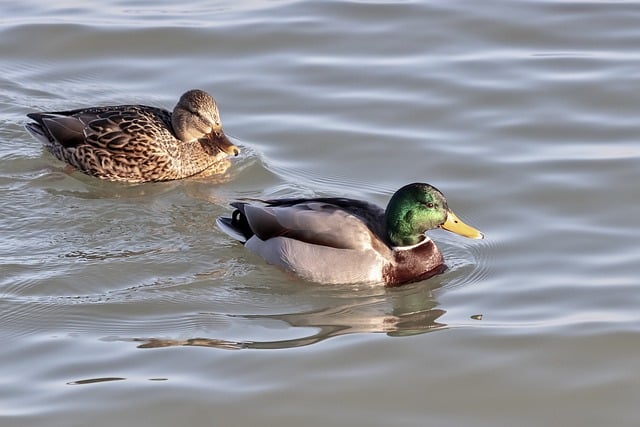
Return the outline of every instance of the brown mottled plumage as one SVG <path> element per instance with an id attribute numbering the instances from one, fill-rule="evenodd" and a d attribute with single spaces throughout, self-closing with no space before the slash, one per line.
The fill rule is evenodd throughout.
<path id="1" fill-rule="evenodd" d="M 182 95 L 172 113 L 163 109 L 142 105 L 125 105 L 96 107 L 56 112 L 31 113 L 26 116 L 35 121 L 26 124 L 26 128 L 36 139 L 40 140 L 53 155 L 86 173 L 103 179 L 131 182 L 161 181 L 184 178 L 201 172 L 226 159 L 227 155 L 237 155 L 240 150 L 228 140 L 223 131 L 216 103 L 210 95 L 200 90 L 191 90 Z"/>

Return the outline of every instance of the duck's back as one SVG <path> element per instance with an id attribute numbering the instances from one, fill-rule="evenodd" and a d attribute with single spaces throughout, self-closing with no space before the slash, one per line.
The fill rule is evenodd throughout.
<path id="1" fill-rule="evenodd" d="M 301 215 L 294 212 L 308 210 L 328 214 L 332 214 L 336 216 L 352 216 L 360 222 L 367 228 L 383 243 L 388 244 L 384 217 L 386 212 L 378 205 L 362 200 L 346 198 L 333 198 L 291 198 L 268 200 L 264 200 L 268 207 L 287 207 L 295 209 L 293 210 L 283 210 L 294 215 Z M 319 215 L 318 215 L 318 221 L 327 221 Z M 338 232 L 340 231 L 337 227 L 334 231 Z M 344 220 L 338 219 L 339 224 Z"/>
<path id="2" fill-rule="evenodd" d="M 155 140 L 169 140 L 173 138 L 170 112 L 163 109 L 141 105 L 120 105 L 118 106 L 95 107 L 55 112 L 31 113 L 26 115 L 37 123 L 26 124 L 29 131 L 39 130 L 37 137 L 42 140 L 41 135 L 47 139 L 42 142 L 47 146 L 56 145 L 66 148 L 71 148 L 86 144 L 99 149 L 110 149 L 116 151 L 123 150 L 125 141 L 134 141 L 141 140 L 146 136 Z"/>
<path id="3" fill-rule="evenodd" d="M 173 158 L 178 156 L 177 149 L 180 142 L 173 134 L 171 124 L 171 113 L 163 109 L 141 105 L 118 105 L 120 106 L 96 107 L 55 112 L 33 113 L 27 115 L 35 122 L 27 124 L 27 129 L 46 146 L 48 150 L 58 158 L 91 175 L 106 179 L 136 182 L 180 178 L 172 169 Z"/>

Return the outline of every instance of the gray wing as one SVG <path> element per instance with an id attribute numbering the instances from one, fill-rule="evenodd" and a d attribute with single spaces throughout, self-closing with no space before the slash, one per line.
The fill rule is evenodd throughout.
<path id="1" fill-rule="evenodd" d="M 59 115 L 55 113 L 31 113 L 26 115 L 37 123 L 27 123 L 27 129 L 35 136 L 43 142 L 48 143 L 56 142 L 66 147 L 74 147 L 84 143 L 85 138 L 84 131 L 85 124 L 76 118 Z"/>
<path id="2" fill-rule="evenodd" d="M 312 201 L 291 206 L 267 206 L 245 205 L 244 212 L 251 229 L 257 237 L 264 241 L 276 237 L 286 237 L 307 243 L 341 249 L 353 249 L 364 250 L 386 246 L 378 237 L 360 218 L 337 206 L 323 202 Z"/>

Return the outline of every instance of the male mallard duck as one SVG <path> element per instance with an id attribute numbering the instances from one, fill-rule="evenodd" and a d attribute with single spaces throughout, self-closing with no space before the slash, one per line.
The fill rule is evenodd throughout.
<path id="1" fill-rule="evenodd" d="M 464 223 L 450 210 L 443 194 L 433 186 L 423 183 L 413 183 L 400 188 L 391 198 L 385 210 L 369 202 L 345 198 L 295 198 L 261 201 L 266 205 L 259 205 L 237 202 L 230 204 L 236 208 L 231 217 L 219 217 L 217 222 L 221 229 L 231 236 L 243 242 L 248 250 L 261 256 L 269 263 L 293 272 L 310 281 L 335 284 L 344 283 L 375 282 L 393 286 L 425 279 L 445 270 L 442 254 L 431 239 L 423 233 L 438 227 L 473 239 L 482 239 L 484 234 Z"/>
<path id="2" fill-rule="evenodd" d="M 162 181 L 187 177 L 201 172 L 229 155 L 237 155 L 240 150 L 228 140 L 223 131 L 216 103 L 212 96 L 201 90 L 190 90 L 182 95 L 172 113 L 163 109 L 142 105 L 125 105 L 96 107 L 56 112 L 31 113 L 26 116 L 35 121 L 27 124 L 26 128 L 36 139 L 40 140 L 53 155 L 86 173 L 104 179 L 133 182 Z"/>

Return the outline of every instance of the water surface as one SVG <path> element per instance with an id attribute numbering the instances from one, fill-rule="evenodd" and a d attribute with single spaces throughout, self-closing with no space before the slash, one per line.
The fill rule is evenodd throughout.
<path id="1" fill-rule="evenodd" d="M 640 5 L 634 2 L 520 1 L 343 2 L 327 1 L 114 2 L 90 7 L 85 2 L 67 1 L 46 5 L 30 0 L 0 7 L 0 237 L 0 361 L 0 414 L 3 426 L 222 425 L 480 426 L 637 425 L 640 339 L 638 144 Z M 214 218 L 229 212 L 228 202 L 241 197 L 336 195 L 364 198 L 384 205 L 396 188 L 413 181 L 426 181 L 443 190 L 458 215 L 487 234 L 485 242 L 471 241 L 440 231 L 430 233 L 445 254 L 449 268 L 443 275 L 396 289 L 366 286 L 324 286 L 307 283 L 264 264 L 218 230 Z M 138 185 L 110 183 L 68 171 L 23 130 L 27 112 L 136 102 L 172 108 L 180 94 L 189 88 L 203 88 L 216 96 L 225 129 L 244 150 L 225 177 Z"/>

